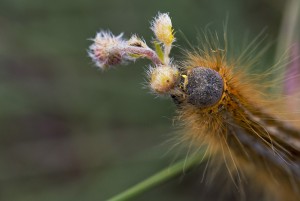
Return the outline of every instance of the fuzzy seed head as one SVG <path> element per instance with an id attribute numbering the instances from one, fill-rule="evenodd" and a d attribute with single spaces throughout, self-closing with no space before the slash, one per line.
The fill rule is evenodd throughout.
<path id="1" fill-rule="evenodd" d="M 167 66 L 163 65 L 164 66 L 160 66 L 153 68 L 150 69 L 149 72 L 150 87 L 155 93 L 160 94 L 165 94 L 169 93 L 172 89 L 174 89 L 179 79 L 179 72 L 177 68 L 171 66 Z"/>
<path id="2" fill-rule="evenodd" d="M 165 44 L 166 45 L 170 46 L 174 41 L 175 40 L 174 33 L 171 20 L 168 14 L 169 13 L 159 13 L 154 19 L 151 24 L 151 28 L 155 35 L 158 41 L 159 41 Z"/>
<path id="3" fill-rule="evenodd" d="M 94 42 L 89 48 L 88 54 L 99 68 L 104 69 L 105 69 L 111 66 L 117 65 L 122 63 L 124 61 L 125 57 L 124 53 L 122 53 L 122 47 L 123 47 L 125 43 L 122 39 L 122 34 L 115 36 L 110 32 L 101 31 L 97 33 L 95 38 L 93 40 Z"/>

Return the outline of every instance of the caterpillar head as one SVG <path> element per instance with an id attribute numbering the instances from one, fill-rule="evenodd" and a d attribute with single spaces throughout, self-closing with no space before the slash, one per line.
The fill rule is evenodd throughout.
<path id="1" fill-rule="evenodd" d="M 212 106 L 219 102 L 222 96 L 224 87 L 223 80 L 220 74 L 216 71 L 210 68 L 202 67 L 195 67 L 188 71 L 186 76 L 186 80 L 184 84 L 184 90 L 186 94 L 187 102 L 195 106 L 200 108 L 204 108 Z"/>

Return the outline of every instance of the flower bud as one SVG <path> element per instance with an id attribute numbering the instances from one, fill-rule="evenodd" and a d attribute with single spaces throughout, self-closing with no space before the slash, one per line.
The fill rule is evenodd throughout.
<path id="1" fill-rule="evenodd" d="M 151 28 L 155 35 L 158 41 L 162 42 L 163 43 L 168 46 L 169 46 L 174 42 L 175 38 L 173 32 L 172 23 L 170 18 L 168 14 L 166 13 L 159 13 L 157 17 L 155 17 L 155 18 L 151 24 L 152 25 Z"/>
<path id="2" fill-rule="evenodd" d="M 155 92 L 159 94 L 164 94 L 168 93 L 175 87 L 178 82 L 179 78 L 179 72 L 177 68 L 170 66 L 158 66 L 154 68 L 150 68 L 149 73 L 150 84 L 150 88 Z"/>
<path id="3" fill-rule="evenodd" d="M 143 40 L 136 35 L 132 35 L 131 37 L 127 42 L 128 45 L 138 47 L 149 48 L 144 40 Z"/>

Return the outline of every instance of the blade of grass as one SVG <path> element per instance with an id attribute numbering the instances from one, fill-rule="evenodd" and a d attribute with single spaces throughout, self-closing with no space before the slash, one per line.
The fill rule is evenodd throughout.
<path id="1" fill-rule="evenodd" d="M 298 0 L 290 0 L 286 2 L 286 7 L 283 13 L 283 17 L 280 29 L 278 40 L 278 44 L 276 49 L 275 62 L 276 63 L 282 59 L 282 56 L 285 51 L 290 48 L 293 43 L 295 40 L 300 34 L 300 1 Z"/>
<path id="2" fill-rule="evenodd" d="M 180 174 L 184 171 L 189 169 L 195 166 L 195 165 L 199 165 L 204 160 L 206 156 L 205 157 L 204 151 L 203 151 L 196 155 L 192 155 L 186 159 L 184 159 L 165 169 L 164 169 L 145 180 L 141 182 L 119 194 L 107 200 L 108 201 L 124 201 L 129 200 L 158 185 Z"/>
<path id="3" fill-rule="evenodd" d="M 299 76 L 300 72 L 300 57 L 299 53 L 300 47 L 300 0 L 289 0 L 287 2 L 285 10 L 284 9 L 282 24 L 280 30 L 279 39 L 276 52 L 276 59 L 275 63 L 281 64 L 283 68 L 279 73 L 284 81 L 281 93 L 286 96 L 286 103 L 290 111 L 295 111 L 295 109 L 299 108 L 300 98 L 300 92 L 299 94 L 300 86 L 300 80 Z M 281 62 L 282 59 L 285 62 Z"/>

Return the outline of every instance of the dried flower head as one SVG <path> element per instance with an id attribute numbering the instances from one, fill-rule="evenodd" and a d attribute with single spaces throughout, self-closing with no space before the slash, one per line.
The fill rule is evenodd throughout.
<path id="1" fill-rule="evenodd" d="M 121 63 L 126 59 L 127 59 L 123 52 L 121 51 L 123 46 L 124 46 L 125 42 L 122 38 L 122 34 L 115 36 L 110 32 L 101 31 L 96 34 L 96 36 L 93 40 L 94 42 L 89 48 L 88 54 L 99 68 L 105 69 L 111 66 L 120 64 Z"/>
<path id="2" fill-rule="evenodd" d="M 170 93 L 173 88 L 177 85 L 180 75 L 179 71 L 176 67 L 170 66 L 158 66 L 154 68 L 152 67 L 151 67 L 148 73 L 150 82 L 150 87 L 152 91 L 158 94 L 166 94 Z"/>
<path id="3" fill-rule="evenodd" d="M 158 41 L 159 41 L 165 44 L 166 45 L 170 45 L 174 42 L 175 38 L 174 35 L 174 31 L 172 27 L 172 23 L 168 13 L 158 13 L 158 14 L 154 19 L 151 24 L 151 28 L 153 31 Z"/>

